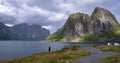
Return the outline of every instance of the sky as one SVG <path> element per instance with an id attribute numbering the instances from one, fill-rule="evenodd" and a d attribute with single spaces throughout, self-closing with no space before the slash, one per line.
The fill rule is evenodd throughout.
<path id="1" fill-rule="evenodd" d="M 107 9 L 114 14 L 118 21 L 120 22 L 120 0 L 0 0 L 0 22 L 2 22 L 9 26 L 14 26 L 12 25 L 23 23 L 34 24 L 38 24 L 42 26 L 44 28 L 49 29 L 51 33 L 55 32 L 57 30 L 62 27 L 68 18 L 70 14 L 78 12 L 83 13 L 85 13 L 91 15 L 95 7 L 101 7 Z"/>

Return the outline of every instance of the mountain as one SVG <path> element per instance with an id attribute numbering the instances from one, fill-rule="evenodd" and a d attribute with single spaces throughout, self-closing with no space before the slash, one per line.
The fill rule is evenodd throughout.
<path id="1" fill-rule="evenodd" d="M 54 33 L 47 38 L 46 41 L 62 41 L 69 42 L 70 40 L 70 42 L 74 41 L 72 42 L 77 41 L 77 42 L 84 41 L 101 41 L 112 40 L 112 39 L 120 37 L 120 25 L 113 14 L 109 11 L 106 9 L 98 7 L 97 6 L 90 17 L 88 14 L 81 13 L 77 12 L 79 13 L 74 13 L 70 15 L 68 19 L 64 25 L 64 26 Z"/>
<path id="2" fill-rule="evenodd" d="M 0 40 L 10 40 L 10 35 L 12 34 L 8 28 L 9 27 L 5 26 L 1 21 L 0 24 Z"/>
<path id="3" fill-rule="evenodd" d="M 13 33 L 18 36 L 17 37 L 16 39 L 21 40 L 42 40 L 49 36 L 50 34 L 50 32 L 44 28 L 43 28 L 39 25 L 30 25 L 23 23 L 23 24 L 14 25 L 14 26 L 10 28 L 12 29 L 10 29 L 12 33 Z"/>
<path id="4" fill-rule="evenodd" d="M 9 27 L 5 26 L 1 21 L 0 23 L 0 40 L 39 40 L 39 41 L 44 39 L 50 35 L 50 32 L 44 28 L 43 29 L 40 25 L 36 25 L 34 24 L 35 25 L 30 25 L 23 23 L 24 24 L 19 24 L 12 26 L 14 27 Z"/>

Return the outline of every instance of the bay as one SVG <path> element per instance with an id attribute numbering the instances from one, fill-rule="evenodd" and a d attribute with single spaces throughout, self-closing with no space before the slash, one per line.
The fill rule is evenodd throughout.
<path id="1" fill-rule="evenodd" d="M 78 45 L 81 47 L 86 47 L 96 45 L 106 45 L 106 43 L 104 42 L 84 42 L 82 43 L 78 42 L 80 43 L 76 42 L 47 42 L 33 41 L 0 41 L 0 60 L 9 60 L 17 58 L 25 57 L 26 56 L 30 56 L 30 55 L 42 52 L 48 52 L 48 47 L 50 46 L 52 51 L 56 51 L 61 49 L 66 46 L 71 47 L 69 46 Z"/>

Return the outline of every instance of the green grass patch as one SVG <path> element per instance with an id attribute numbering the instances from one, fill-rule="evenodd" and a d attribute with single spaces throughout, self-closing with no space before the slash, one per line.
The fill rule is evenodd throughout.
<path id="1" fill-rule="evenodd" d="M 52 52 L 48 52 L 40 53 L 30 56 L 22 58 L 16 59 L 5 61 L 0 61 L 0 63 L 76 63 L 76 60 L 81 57 L 84 56 L 88 55 L 88 52 L 82 49 L 78 46 L 73 46 L 71 47 L 65 47 L 62 49 L 58 51 Z"/>
<path id="2" fill-rule="evenodd" d="M 120 54 L 120 46 L 99 46 L 96 48 L 100 48 L 102 51 L 106 51 L 119 52 Z"/>
<path id="3" fill-rule="evenodd" d="M 85 36 L 81 37 L 80 36 L 80 41 L 86 41 L 84 42 L 91 41 L 97 41 L 98 39 L 98 37 L 96 35 L 92 34 L 86 34 Z"/>
<path id="4" fill-rule="evenodd" d="M 115 55 L 107 58 L 102 61 L 102 63 L 120 63 L 120 54 L 116 55 Z"/>
<path id="5" fill-rule="evenodd" d="M 64 34 L 63 36 L 64 32 L 63 34 L 64 28 L 63 26 L 62 28 L 58 29 L 55 33 L 51 34 L 45 41 L 59 41 L 63 38 Z"/>

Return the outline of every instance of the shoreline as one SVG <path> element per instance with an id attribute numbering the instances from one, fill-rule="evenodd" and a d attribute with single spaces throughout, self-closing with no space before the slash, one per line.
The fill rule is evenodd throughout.
<path id="1" fill-rule="evenodd" d="M 32 62 L 37 63 L 44 63 L 44 62 L 48 63 L 52 61 L 52 63 L 59 63 L 64 62 L 64 63 L 68 62 L 73 63 L 77 61 L 74 61 L 78 59 L 76 58 L 82 57 L 88 55 L 88 52 L 82 49 L 78 46 L 72 46 L 70 47 L 65 47 L 62 49 L 58 51 L 50 52 L 46 52 L 34 54 L 33 55 L 21 58 L 11 59 L 13 60 L 8 60 L 0 61 L 0 63 L 12 63 L 10 62 L 15 63 L 28 63 Z"/>

